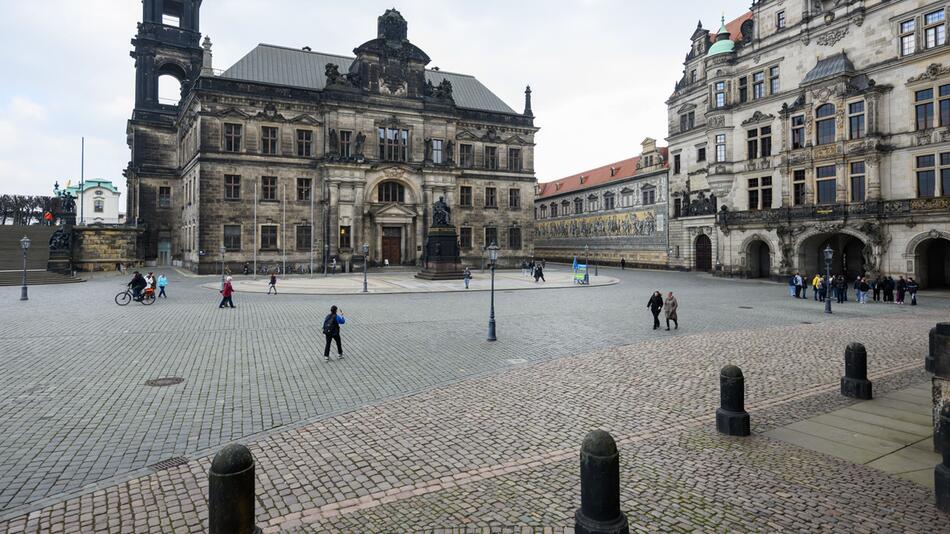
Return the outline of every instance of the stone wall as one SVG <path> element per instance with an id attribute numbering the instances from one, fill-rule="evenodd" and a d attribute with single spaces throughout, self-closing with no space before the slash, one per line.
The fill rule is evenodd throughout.
<path id="1" fill-rule="evenodd" d="M 73 268 L 78 271 L 115 271 L 118 263 L 133 264 L 138 262 L 137 243 L 144 231 L 130 226 L 114 225 L 116 226 L 101 226 L 73 227 Z"/>

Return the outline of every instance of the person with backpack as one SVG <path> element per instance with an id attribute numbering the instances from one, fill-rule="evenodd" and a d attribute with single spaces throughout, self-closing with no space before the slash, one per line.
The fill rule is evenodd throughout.
<path id="1" fill-rule="evenodd" d="M 270 295 L 272 290 L 276 296 L 277 292 L 276 287 L 277 279 L 276 272 L 272 272 L 270 278 L 268 286 L 268 290 L 267 294 Z"/>
<path id="2" fill-rule="evenodd" d="M 338 352 L 338 359 L 342 360 L 344 358 L 342 350 L 340 331 L 340 325 L 345 324 L 345 319 L 341 310 L 338 311 L 337 305 L 333 305 L 330 309 L 330 313 L 325 317 L 322 330 L 325 336 L 326 340 L 324 352 L 324 362 L 330 362 L 329 354 L 331 347 L 331 342 L 335 340 Z"/>

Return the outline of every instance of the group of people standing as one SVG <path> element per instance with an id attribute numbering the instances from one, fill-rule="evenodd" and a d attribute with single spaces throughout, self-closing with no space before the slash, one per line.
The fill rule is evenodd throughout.
<path id="1" fill-rule="evenodd" d="M 650 311 L 653 317 L 653 330 L 659 329 L 661 325 L 659 318 L 660 313 L 663 312 L 666 320 L 666 330 L 669 331 L 671 320 L 674 326 L 674 329 L 678 329 L 678 303 L 671 290 L 664 301 L 664 299 L 660 291 L 655 291 L 651 296 L 648 302 L 647 307 Z"/>
<path id="2" fill-rule="evenodd" d="M 858 276 L 851 280 L 841 274 L 829 277 L 816 274 L 809 280 L 796 273 L 789 278 L 789 293 L 791 297 L 807 299 L 807 290 L 812 287 L 814 301 L 824 302 L 826 298 L 835 300 L 839 303 L 848 302 L 849 289 L 853 289 L 856 302 L 862 303 L 868 303 L 868 295 L 872 298 L 873 302 L 888 302 L 898 304 L 903 304 L 909 299 L 910 305 L 916 305 L 919 285 L 912 276 L 906 279 L 900 275 L 897 280 L 890 276 L 880 276 L 874 277 Z"/>
<path id="3" fill-rule="evenodd" d="M 546 263 L 544 259 L 538 260 L 531 259 L 533 260 L 524 260 L 521 265 L 522 275 L 525 276 L 533 277 L 536 283 L 539 281 L 547 282 L 544 277 L 544 270 Z"/>

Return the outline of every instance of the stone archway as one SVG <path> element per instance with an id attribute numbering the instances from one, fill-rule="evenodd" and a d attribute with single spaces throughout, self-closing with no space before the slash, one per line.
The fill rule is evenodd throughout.
<path id="1" fill-rule="evenodd" d="M 944 237 L 936 237 L 922 240 L 914 249 L 914 276 L 921 288 L 950 288 L 950 240 Z"/>
<path id="2" fill-rule="evenodd" d="M 705 234 L 701 234 L 696 239 L 694 243 L 694 269 L 698 271 L 703 271 L 708 272 L 712 271 L 712 245 L 709 236 Z"/>
<path id="3" fill-rule="evenodd" d="M 824 250 L 829 246 L 834 253 L 832 262 L 831 275 L 843 274 L 849 280 L 867 273 L 865 250 L 866 242 L 856 235 L 840 232 L 830 232 L 828 233 L 816 233 L 800 241 L 798 253 L 799 257 L 798 270 L 803 276 L 812 276 L 819 273 L 825 274 Z"/>
<path id="4" fill-rule="evenodd" d="M 750 241 L 745 247 L 746 267 L 747 276 L 750 278 L 769 278 L 771 273 L 771 250 L 769 244 L 763 240 L 758 238 Z"/>

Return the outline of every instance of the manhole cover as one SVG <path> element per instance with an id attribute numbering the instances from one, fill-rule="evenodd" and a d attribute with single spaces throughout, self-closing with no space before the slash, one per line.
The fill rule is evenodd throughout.
<path id="1" fill-rule="evenodd" d="M 145 381 L 146 386 L 161 387 L 175 385 L 183 382 L 185 378 L 177 377 L 164 377 L 160 378 L 152 379 Z"/>
<path id="2" fill-rule="evenodd" d="M 173 468 L 188 463 L 189 459 L 185 457 L 172 457 L 147 466 L 151 469 L 157 472 Z"/>
<path id="3" fill-rule="evenodd" d="M 740 306 L 737 308 L 742 309 L 753 309 L 753 307 L 751 306 Z"/>

